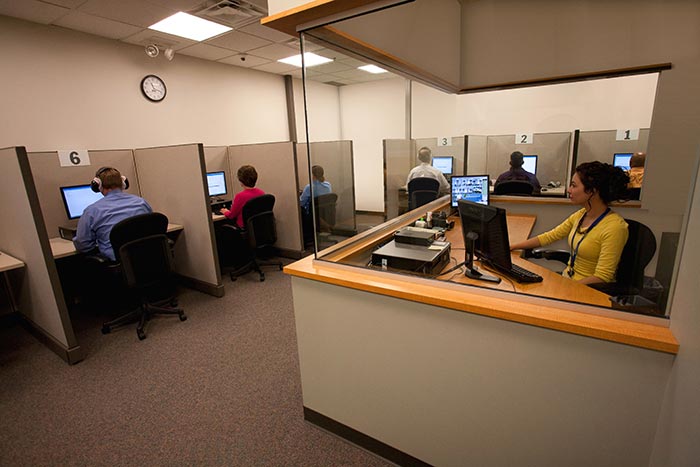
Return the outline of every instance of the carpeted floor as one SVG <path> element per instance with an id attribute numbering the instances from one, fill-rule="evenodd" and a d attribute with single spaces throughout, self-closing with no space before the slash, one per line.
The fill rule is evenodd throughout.
<path id="1" fill-rule="evenodd" d="M 303 421 L 301 390 L 290 281 L 283 273 L 270 270 L 262 284 L 254 273 L 246 275 L 234 283 L 225 277 L 226 297 L 218 299 L 185 288 L 179 297 L 189 319 L 181 323 L 177 317 L 157 317 L 148 324 L 146 341 L 138 341 L 134 324 L 105 336 L 100 334 L 100 323 L 111 315 L 92 311 L 71 313 L 79 344 L 88 352 L 85 360 L 71 367 L 17 325 L 0 328 L 0 466 L 40 465 L 101 465 L 354 466 L 386 466 L 384 461 Z"/>

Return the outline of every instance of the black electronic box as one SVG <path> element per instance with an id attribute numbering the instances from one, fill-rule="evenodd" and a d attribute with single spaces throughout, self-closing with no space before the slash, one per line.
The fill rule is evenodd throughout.
<path id="1" fill-rule="evenodd" d="M 393 240 L 373 252 L 371 261 L 373 265 L 416 272 L 430 275 L 434 275 L 440 272 L 450 260 L 450 242 L 434 242 L 430 247 L 412 244 L 398 243 Z"/>

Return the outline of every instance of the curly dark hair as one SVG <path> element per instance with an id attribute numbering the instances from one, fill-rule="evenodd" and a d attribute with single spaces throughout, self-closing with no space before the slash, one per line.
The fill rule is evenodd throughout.
<path id="1" fill-rule="evenodd" d="M 610 164 L 596 161 L 579 164 L 576 168 L 576 173 L 578 174 L 586 192 L 597 191 L 601 199 L 604 203 L 609 204 L 614 201 L 628 199 L 628 193 L 627 186 L 629 182 L 629 177 L 626 172 L 621 169 Z"/>
<path id="2" fill-rule="evenodd" d="M 255 187 L 258 177 L 257 171 L 253 166 L 249 165 L 243 165 L 238 169 L 237 173 L 237 177 L 240 182 L 244 185 L 248 187 Z"/>

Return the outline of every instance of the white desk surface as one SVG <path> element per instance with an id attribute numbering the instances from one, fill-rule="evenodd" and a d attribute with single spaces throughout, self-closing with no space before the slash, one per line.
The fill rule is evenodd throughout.
<path id="1" fill-rule="evenodd" d="M 24 262 L 4 252 L 0 252 L 0 272 L 8 271 L 14 269 L 20 268 L 25 266 Z"/>
<path id="2" fill-rule="evenodd" d="M 49 239 L 54 259 L 60 258 L 77 254 L 75 247 L 72 241 L 57 237 Z M 184 226 L 177 224 L 172 224 L 168 223 L 167 233 L 183 230 Z"/>
<path id="3" fill-rule="evenodd" d="M 216 214 L 212 213 L 212 218 L 213 222 L 217 222 L 226 219 L 226 218 L 224 215 L 220 214 Z"/>
<path id="4" fill-rule="evenodd" d="M 567 187 L 563 186 L 558 187 L 554 188 L 543 186 L 541 189 L 541 195 L 531 195 L 531 197 L 546 196 L 563 196 L 566 192 Z M 492 195 L 494 191 L 494 186 L 489 186 L 489 191 Z"/>

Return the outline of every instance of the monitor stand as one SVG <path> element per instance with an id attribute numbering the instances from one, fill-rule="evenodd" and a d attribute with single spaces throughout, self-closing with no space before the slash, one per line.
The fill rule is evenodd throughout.
<path id="1" fill-rule="evenodd" d="M 468 243 L 467 248 L 467 254 L 469 257 L 465 264 L 466 269 L 465 276 L 472 279 L 498 283 L 502 282 L 499 277 L 484 273 L 478 270 L 473 264 L 475 246 L 475 242 L 478 238 L 478 234 L 474 232 L 470 232 L 465 236 Z"/>

